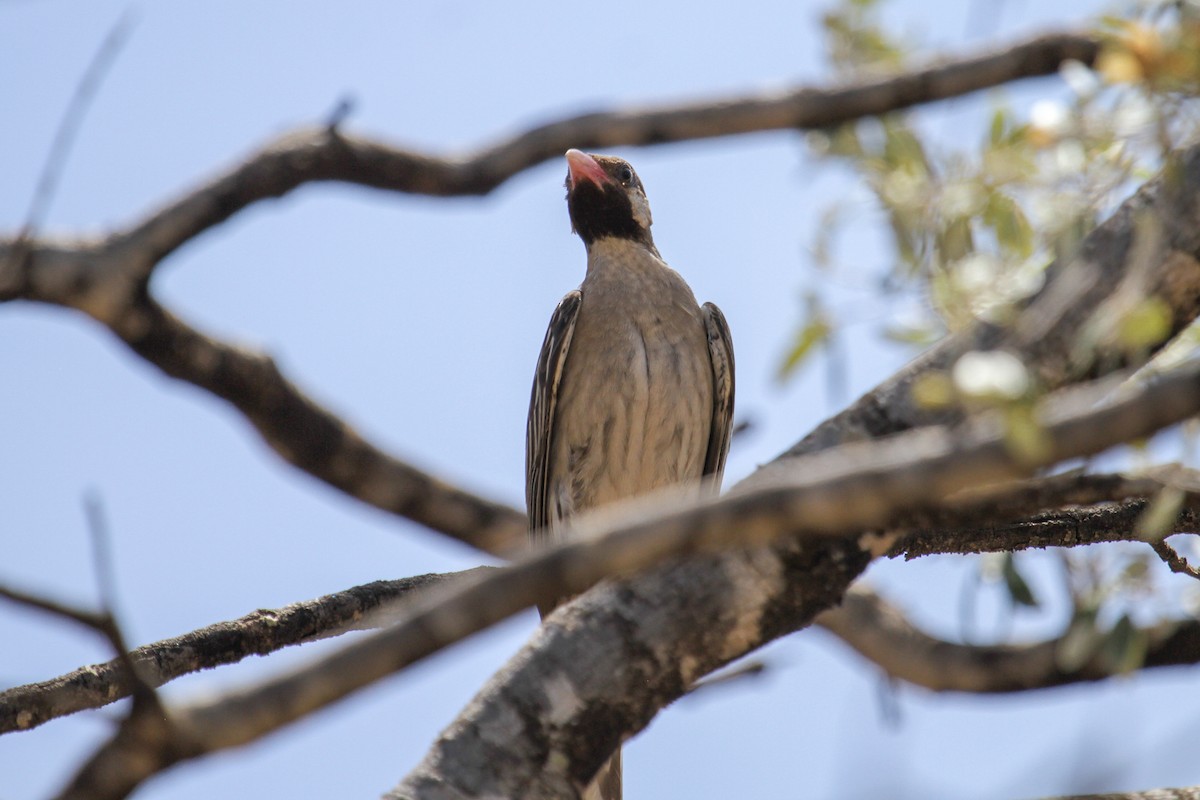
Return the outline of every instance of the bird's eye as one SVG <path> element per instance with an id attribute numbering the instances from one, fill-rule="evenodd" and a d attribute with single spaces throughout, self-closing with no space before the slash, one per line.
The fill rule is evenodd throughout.
<path id="1" fill-rule="evenodd" d="M 634 174 L 632 168 L 628 165 L 622 165 L 618 171 L 618 177 L 621 182 L 627 184 L 633 180 Z"/>

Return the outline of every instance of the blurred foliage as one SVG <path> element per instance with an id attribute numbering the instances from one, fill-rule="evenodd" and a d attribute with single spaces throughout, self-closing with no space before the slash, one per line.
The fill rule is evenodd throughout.
<path id="1" fill-rule="evenodd" d="M 919 348 L 980 321 L 1003 326 L 1043 284 L 1049 264 L 1073 257 L 1085 235 L 1142 182 L 1170 164 L 1170 153 L 1200 131 L 1200 2 L 1135 2 L 1092 26 L 1103 45 L 1094 68 L 1068 62 L 1057 77 L 1023 84 L 1016 103 L 1013 89 L 993 91 L 986 120 L 965 123 L 941 109 L 896 113 L 810 134 L 806 142 L 819 161 L 850 169 L 860 178 L 865 197 L 839 198 L 826 207 L 809 251 L 821 278 L 804 296 L 801 317 L 778 370 L 781 380 L 794 375 L 857 313 L 846 313 L 837 287 L 850 283 L 877 291 L 893 308 L 917 305 L 916 315 L 889 312 L 881 330 L 891 340 Z M 983 555 L 963 597 L 963 610 L 974 609 L 974 594 L 988 586 L 1002 593 L 1009 618 L 1021 610 L 1047 612 L 1046 597 L 1066 595 L 1071 609 L 1057 654 L 1060 667 L 1071 670 L 1094 658 L 1122 673 L 1139 667 L 1148 643 L 1140 625 L 1175 613 L 1197 587 L 1166 593 L 1160 584 L 1167 572 L 1145 546 L 1130 544 L 1059 552 L 1062 578 L 1050 586 L 1026 564 L 1047 565 L 1046 556 Z M 967 353 L 949 372 L 924 375 L 913 388 L 914 401 L 925 408 L 1001 409 L 1010 448 L 1018 456 L 1036 456 L 1044 445 L 1035 410 L 1041 386 L 1016 352 Z M 1171 333 L 1170 308 L 1145 293 L 1136 265 L 1155 256 L 1163 233 L 1157 218 L 1136 219 L 1129 282 L 1087 320 L 1071 354 L 1074 366 L 1085 370 L 1099 352 L 1118 353 L 1136 363 L 1146 361 Z M 919 44 L 894 35 L 895 24 L 884 25 L 882 0 L 843 0 L 824 15 L 828 63 L 837 77 L 849 83 L 910 68 Z M 884 261 L 871 272 L 839 263 L 838 242 L 848 234 L 860 239 L 874 230 L 891 244 Z M 1170 531 L 1183 502 L 1181 492 L 1168 489 L 1149 505 L 1138 524 L 1138 534 L 1151 541 Z M 1169 364 L 1194 356 L 1200 341 L 1200 328 L 1191 327 L 1157 357 Z M 1029 90 L 1042 93 L 1031 103 Z"/>
<path id="2" fill-rule="evenodd" d="M 1047 81 L 1047 98 L 1017 109 L 1000 89 L 993 93 L 990 118 L 978 141 L 967 143 L 959 130 L 938 130 L 924 110 L 867 119 L 809 135 L 808 142 L 817 159 L 848 165 L 859 175 L 877 213 L 863 210 L 862 204 L 840 199 L 828 207 L 810 250 L 815 264 L 828 271 L 837 270 L 837 240 L 844 232 L 878 224 L 892 240 L 890 262 L 884 264 L 877 282 L 885 296 L 920 298 L 916 319 L 884 321 L 884 335 L 922 348 L 943 335 L 982 320 L 1002 325 L 1043 282 L 1045 269 L 1054 258 L 1071 257 L 1083 236 L 1136 186 L 1160 169 L 1168 152 L 1197 130 L 1196 96 L 1200 91 L 1200 5 L 1193 2 L 1141 3 L 1131 5 L 1125 16 L 1098 19 L 1094 28 L 1105 43 L 1094 71 L 1077 62 L 1063 66 L 1057 86 Z M 844 0 L 823 16 L 829 65 L 840 78 L 851 81 L 905 68 L 916 44 L 898 40 L 882 23 L 882 0 Z M 1079 348 L 1081 366 L 1101 342 L 1139 353 L 1161 343 L 1169 322 L 1162 304 L 1131 296 L 1122 307 L 1105 309 Z M 840 320 L 821 287 L 806 298 L 796 334 L 781 360 L 780 375 L 786 379 L 804 365 Z"/>

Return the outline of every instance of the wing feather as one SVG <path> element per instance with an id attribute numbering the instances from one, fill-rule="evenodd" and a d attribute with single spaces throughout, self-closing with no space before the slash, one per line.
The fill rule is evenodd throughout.
<path id="1" fill-rule="evenodd" d="M 526 448 L 526 494 L 530 531 L 537 539 L 545 536 L 551 519 L 550 511 L 551 503 L 549 480 L 549 470 L 554 434 L 555 414 L 559 387 L 578 316 L 582 296 L 580 290 L 572 290 L 560 301 L 551 318 L 538 360 L 532 391 L 527 425 Z"/>
<path id="2" fill-rule="evenodd" d="M 709 478 L 714 491 L 719 489 L 731 441 L 735 390 L 734 359 L 732 341 L 728 325 L 720 309 L 712 303 L 705 303 L 702 308 L 707 336 L 709 353 L 713 379 L 713 408 L 709 439 L 704 468 L 704 475 Z"/>

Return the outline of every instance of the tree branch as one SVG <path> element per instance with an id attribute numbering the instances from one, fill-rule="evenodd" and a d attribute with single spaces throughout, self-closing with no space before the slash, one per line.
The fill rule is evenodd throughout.
<path id="1" fill-rule="evenodd" d="M 938 692 L 1005 693 L 1047 688 L 1071 683 L 1100 681 L 1120 673 L 1099 651 L 1076 668 L 1064 668 L 1061 663 L 1062 637 L 1029 644 L 979 646 L 955 643 L 936 638 L 912 624 L 901 611 L 868 589 L 855 588 L 848 592 L 841 606 L 819 614 L 814 623 L 837 636 L 865 658 L 879 666 L 888 676 Z M 1152 668 L 1200 663 L 1200 620 L 1164 621 L 1144 630 L 1149 642 L 1142 668 Z"/>
<path id="2" fill-rule="evenodd" d="M 1068 59 L 1091 65 L 1101 47 L 1095 37 L 1070 33 L 1043 35 L 977 55 L 936 59 L 931 65 L 907 73 L 831 89 L 799 87 L 782 92 L 751 93 L 687 103 L 587 113 L 537 126 L 466 155 L 438 156 L 344 135 L 333 128 L 293 132 L 272 142 L 236 168 L 174 201 L 124 232 L 113 234 L 114 244 L 137 241 L 149 251 L 142 261 L 143 281 L 159 261 L 187 241 L 256 201 L 286 194 L 305 183 L 336 180 L 400 192 L 441 196 L 486 194 L 516 174 L 564 153 L 565 149 L 658 144 L 774 130 L 817 129 L 958 96 L 1027 78 L 1053 74 Z"/>
<path id="3" fill-rule="evenodd" d="M 945 509 L 901 522 L 872 549 L 887 555 L 909 559 L 935 554 L 995 552 L 1118 541 L 1146 541 L 1136 527 L 1150 500 L 1166 487 L 1181 491 L 1181 507 L 1167 535 L 1200 531 L 1200 482 L 1196 471 L 1168 465 L 1139 476 L 1068 474 L 1051 476 L 967 493 L 948 499 Z M 974 510 L 970 520 L 962 514 L 966 507 Z"/>
<path id="4" fill-rule="evenodd" d="M 1145 509 L 1145 500 L 1158 494 L 1165 486 L 1196 485 L 1195 472 L 1173 467 L 1139 477 L 1071 473 L 990 487 L 985 491 L 962 493 L 948 499 L 945 508 L 911 516 L 898 531 L 887 535 L 886 540 L 895 543 L 888 554 L 914 558 L 925 554 L 986 552 L 1139 540 L 1133 524 Z M 479 567 L 459 573 L 430 574 L 392 581 L 379 581 L 279 609 L 263 610 L 138 648 L 130 654 L 144 680 L 155 688 L 185 674 L 237 662 L 250 655 L 264 655 L 286 647 L 355 630 L 381 628 L 401 611 L 392 603 L 415 589 L 496 569 Z M 50 680 L 16 687 L 0 693 L 0 734 L 34 727 L 55 718 L 106 705 L 128 696 L 129 686 L 116 661 L 84 667 Z M 1195 530 L 1200 509 L 1200 495 L 1188 490 L 1175 532 Z M 1064 505 L 1087 506 L 1102 503 L 1100 508 L 1057 509 Z M 830 609 L 821 617 L 840 615 L 840 609 Z M 914 533 L 903 529 L 914 524 L 922 528 Z M 1037 513 L 1035 520 L 1021 518 Z"/>
<path id="5" fill-rule="evenodd" d="M 178 636 L 136 648 L 128 654 L 141 680 L 154 689 L 180 676 L 215 667 L 236 663 L 251 655 L 266 655 L 282 648 L 337 635 L 350 630 L 372 629 L 388 623 L 388 613 L 397 613 L 403 606 L 395 602 L 411 592 L 460 577 L 466 578 L 495 568 L 479 567 L 459 573 L 429 574 L 397 580 L 374 582 L 312 600 L 292 604 L 279 609 L 261 609 L 234 620 L 218 623 Z M 50 720 L 84 710 L 102 707 L 131 695 L 132 683 L 118 658 L 105 663 L 87 666 L 48 681 L 19 686 L 0 692 L 0 734 L 37 727 Z M 0 587 L 0 596 L 13 596 L 14 591 Z"/>
<path id="6" fill-rule="evenodd" d="M 1061 796 L 1049 798 L 1043 798 L 1043 800 L 1200 800 L 1200 785 L 1191 787 L 1167 788 L 1150 790 L 1084 795 Z"/>
<path id="7" fill-rule="evenodd" d="M 1186 575 L 1192 578 L 1200 579 L 1200 571 L 1192 565 L 1169 544 L 1164 540 L 1159 539 L 1149 543 L 1162 560 L 1173 572 Z"/>
<path id="8" fill-rule="evenodd" d="M 895 513 L 933 507 L 954 491 L 1026 473 L 1041 465 L 1087 454 L 1151 432 L 1200 411 L 1200 365 L 1194 365 L 1102 406 L 1106 384 L 1068 391 L 1046 403 L 1043 462 L 1014 457 L 995 418 L 976 419 L 955 434 L 943 429 L 919 430 L 881 442 L 850 445 L 795 461 L 794 469 L 742 487 L 726 496 L 693 505 L 653 498 L 582 517 L 563 544 L 486 575 L 417 597 L 409 615 L 394 627 L 346 647 L 301 670 L 210 702 L 172 711 L 171 722 L 178 735 L 154 742 L 113 739 L 76 777 L 69 797 L 121 797 L 155 771 L 183 758 L 248 742 L 341 698 L 525 607 L 556 597 L 577 594 L 609 575 L 623 576 L 684 556 L 702 556 L 737 547 L 733 558 L 743 562 L 743 580 L 733 581 L 721 571 L 729 612 L 750 615 L 729 629 L 710 624 L 649 631 L 646 640 L 628 640 L 627 624 L 592 627 L 592 615 L 624 617 L 649 602 L 637 589 L 661 591 L 677 572 L 712 566 L 715 559 L 697 559 L 627 584 L 591 592 L 548 620 L 547 629 L 516 660 L 527 668 L 519 677 L 509 670 L 505 679 L 537 690 L 536 703 L 545 704 L 547 683 L 585 639 L 627 668 L 612 676 L 607 668 L 588 673 L 602 677 L 590 685 L 560 675 L 572 697 L 570 718 L 579 724 L 598 715 L 606 720 L 601 736 L 577 742 L 572 725 L 562 730 L 562 711 L 545 716 L 506 693 L 484 693 L 476 713 L 515 715 L 527 734 L 512 746 L 520 750 L 532 741 L 549 743 L 560 771 L 541 772 L 545 759 L 527 763 L 516 751 L 498 762 L 511 768 L 469 791 L 502 796 L 551 797 L 567 786 L 581 787 L 622 737 L 643 727 L 654 713 L 705 674 L 784 632 L 764 621 L 766 610 L 796 591 L 812 592 L 811 581 L 778 581 L 749 568 L 763 551 L 745 549 L 800 535 L 836 537 L 885 525 Z M 835 569 L 846 579 L 864 566 L 866 555 L 849 545 Z M 400 792 L 415 791 L 431 779 L 419 769 Z M 442 781 L 480 779 L 479 771 L 452 771 Z M 809 616 L 824 606 L 811 602 L 804 604 Z M 444 735 L 437 747 L 454 747 Z"/>

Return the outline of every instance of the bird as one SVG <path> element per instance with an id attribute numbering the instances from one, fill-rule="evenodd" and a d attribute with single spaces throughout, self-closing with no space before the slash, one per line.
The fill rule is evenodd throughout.
<path id="1" fill-rule="evenodd" d="M 574 515 L 672 486 L 699 496 L 718 491 L 730 445 L 734 399 L 734 357 L 729 327 L 722 312 L 712 303 L 699 304 L 684 278 L 664 261 L 651 236 L 652 214 L 642 182 L 630 164 L 619 157 L 567 150 L 566 196 L 571 229 L 583 241 L 588 259 L 582 285 L 566 294 L 553 312 L 536 366 L 527 425 L 526 448 L 526 491 L 531 543 L 538 547 L 562 539 Z M 583 792 L 584 800 L 621 800 L 621 765 L 619 748 Z M 563 599 L 538 607 L 544 618 Z"/>

